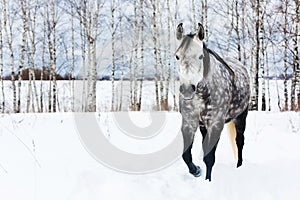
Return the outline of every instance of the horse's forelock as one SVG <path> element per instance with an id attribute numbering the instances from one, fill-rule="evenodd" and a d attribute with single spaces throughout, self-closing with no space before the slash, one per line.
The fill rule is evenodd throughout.
<path id="1" fill-rule="evenodd" d="M 191 43 L 193 40 L 193 38 L 188 36 L 184 37 L 184 38 L 181 43 L 179 47 L 179 49 L 181 49 L 185 52 L 189 47 Z"/>

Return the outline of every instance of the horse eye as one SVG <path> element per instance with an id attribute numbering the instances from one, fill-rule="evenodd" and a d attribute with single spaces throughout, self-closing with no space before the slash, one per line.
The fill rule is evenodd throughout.
<path id="1" fill-rule="evenodd" d="M 200 61 L 202 58 L 203 60 L 203 55 L 199 56 Z"/>
<path id="2" fill-rule="evenodd" d="M 180 60 L 179 56 L 175 55 L 177 56 L 175 56 L 176 60 Z"/>

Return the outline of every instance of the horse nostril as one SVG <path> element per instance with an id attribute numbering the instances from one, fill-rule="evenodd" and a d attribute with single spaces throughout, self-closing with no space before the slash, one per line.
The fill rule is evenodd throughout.
<path id="1" fill-rule="evenodd" d="M 175 56 L 176 60 L 180 60 L 179 56 L 177 55 Z"/>
<path id="2" fill-rule="evenodd" d="M 181 84 L 179 89 L 180 93 L 183 93 L 183 86 Z"/>
<path id="3" fill-rule="evenodd" d="M 197 91 L 196 90 L 196 88 L 194 84 L 191 85 L 193 92 Z"/>

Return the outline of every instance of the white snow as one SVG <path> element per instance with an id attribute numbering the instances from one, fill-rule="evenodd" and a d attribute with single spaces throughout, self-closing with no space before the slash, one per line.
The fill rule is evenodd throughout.
<path id="1" fill-rule="evenodd" d="M 242 167 L 237 169 L 226 130 L 223 131 L 216 155 L 216 163 L 213 170 L 212 182 L 205 181 L 203 175 L 199 178 L 195 178 L 189 174 L 186 166 L 180 158 L 174 163 L 162 170 L 149 174 L 135 175 L 118 172 L 99 163 L 89 154 L 83 146 L 76 130 L 76 125 L 72 113 L 48 114 L 8 114 L 0 116 L 0 199 L 11 200 L 91 200 L 95 199 L 124 200 L 156 200 L 216 199 L 229 200 L 242 199 L 249 200 L 265 199 L 298 199 L 300 187 L 300 114 L 292 112 L 281 113 L 271 112 L 250 112 L 247 122 L 247 128 L 245 134 L 244 162 Z M 142 147 L 138 147 L 138 143 L 119 132 L 115 125 L 112 113 L 96 113 L 99 124 L 109 140 L 120 148 L 128 148 L 134 151 L 141 149 L 145 152 L 151 152 L 164 147 L 172 137 L 172 133 L 177 134 L 180 127 L 181 118 L 179 113 L 171 112 L 166 113 L 168 121 L 161 132 L 165 137 L 158 135 L 148 141 L 142 141 Z M 193 150 L 194 162 L 200 165 L 205 175 L 205 166 L 202 161 L 201 140 L 201 135 L 198 130 Z M 133 123 L 139 124 L 142 117 L 146 122 L 140 126 L 147 126 L 150 122 L 149 113 L 130 113 L 130 118 Z M 127 141 L 132 147 L 126 146 Z"/>

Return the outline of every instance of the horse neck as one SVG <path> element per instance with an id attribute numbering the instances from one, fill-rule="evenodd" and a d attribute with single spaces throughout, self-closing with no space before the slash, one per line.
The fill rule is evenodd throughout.
<path id="1" fill-rule="evenodd" d="M 205 82 L 211 82 L 209 81 L 213 79 L 214 74 L 218 74 L 220 73 L 220 69 L 218 69 L 217 62 L 216 58 L 212 55 L 211 54 L 211 50 L 207 48 L 205 44 L 203 44 L 203 54 L 204 52 L 203 66 L 204 70 L 203 75 Z"/>

